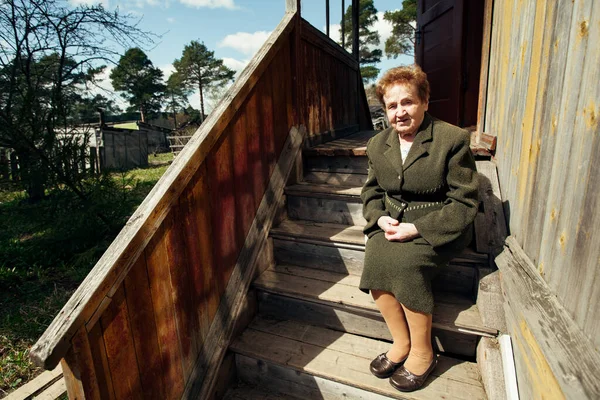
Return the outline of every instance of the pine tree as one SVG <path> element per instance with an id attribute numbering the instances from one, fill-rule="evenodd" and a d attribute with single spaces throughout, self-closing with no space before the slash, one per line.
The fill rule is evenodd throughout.
<path id="1" fill-rule="evenodd" d="M 386 11 L 383 18 L 392 24 L 392 35 L 386 40 L 385 47 L 386 54 L 388 58 L 396 58 L 400 55 L 408 55 L 414 57 L 417 9 L 417 0 L 403 0 L 403 9 L 394 11 Z"/>
<path id="2" fill-rule="evenodd" d="M 165 86 L 163 82 L 163 72 L 158 68 L 154 67 L 152 63 L 144 52 L 139 48 L 131 48 L 121 57 L 116 68 L 111 71 L 110 78 L 113 86 L 115 90 L 123 92 L 121 96 L 129 101 L 132 109 L 139 110 L 141 117 L 141 121 L 145 122 L 149 114 L 160 111 L 161 107 L 161 101 L 164 96 Z"/>
<path id="3" fill-rule="evenodd" d="M 189 89 L 199 89 L 200 101 L 201 118 L 203 122 L 205 114 L 204 105 L 204 91 L 216 85 L 223 85 L 232 80 L 235 72 L 224 65 L 222 60 L 214 57 L 214 52 L 209 50 L 204 44 L 197 41 L 193 41 L 188 45 L 186 45 L 182 53 L 181 59 L 175 60 L 174 65 L 178 74 L 180 74 L 185 86 Z"/>
<path id="4" fill-rule="evenodd" d="M 179 73 L 175 72 L 168 78 L 165 92 L 167 104 L 166 110 L 173 114 L 174 124 L 174 128 L 177 129 L 177 112 L 185 109 L 188 104 L 188 100 L 189 90 L 184 86 L 182 78 Z"/>
<path id="5" fill-rule="evenodd" d="M 359 60 L 361 67 L 361 74 L 362 78 L 365 83 L 375 80 L 380 70 L 374 64 L 380 62 L 383 50 L 372 47 L 380 45 L 380 37 L 378 32 L 372 29 L 373 25 L 378 21 L 377 10 L 374 5 L 372 0 L 360 0 L 359 19 Z M 342 24 L 344 24 L 345 40 L 346 49 L 351 51 L 353 34 L 352 23 L 352 6 L 348 6 L 343 18 Z"/>

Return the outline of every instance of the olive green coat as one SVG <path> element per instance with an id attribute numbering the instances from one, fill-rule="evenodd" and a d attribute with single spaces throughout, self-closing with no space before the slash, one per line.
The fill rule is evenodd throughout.
<path id="1" fill-rule="evenodd" d="M 472 223 L 477 212 L 478 200 L 478 183 L 474 160 L 470 148 L 470 136 L 468 132 L 457 127 L 433 118 L 426 113 L 406 160 L 402 160 L 398 133 L 390 127 L 371 139 L 367 146 L 369 165 L 368 179 L 362 190 L 363 213 L 367 222 L 364 231 L 369 238 L 366 245 L 365 264 L 360 286 L 361 290 L 378 289 L 392 292 L 401 303 L 414 310 L 429 313 L 433 312 L 433 296 L 431 290 L 431 281 L 443 266 L 464 249 L 472 239 Z M 378 218 L 385 215 L 414 224 L 422 237 L 407 242 L 388 242 L 377 224 Z"/>

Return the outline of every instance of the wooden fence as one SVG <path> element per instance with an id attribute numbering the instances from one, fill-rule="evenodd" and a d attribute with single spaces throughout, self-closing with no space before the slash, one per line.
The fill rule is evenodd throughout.
<path id="1" fill-rule="evenodd" d="M 223 357 L 258 257 L 279 205 L 285 182 L 298 155 L 303 135 L 301 125 L 307 126 L 306 136 L 323 140 L 323 129 L 333 137 L 350 127 L 370 128 L 366 103 L 347 101 L 347 97 L 358 94 L 360 78 L 357 62 L 352 62 L 328 39 L 301 20 L 295 1 L 287 1 L 290 10 L 223 99 L 179 155 L 32 350 L 32 359 L 49 370 L 61 360 L 70 398 L 165 399 L 206 397 L 216 379 L 214 374 Z M 321 70 L 323 63 L 329 64 L 331 79 L 304 89 L 302 75 Z M 305 60 L 302 52 L 313 40 L 322 41 Z"/>
<path id="2" fill-rule="evenodd" d="M 90 147 L 88 151 L 81 149 L 77 157 L 70 157 L 61 163 L 59 167 L 65 174 L 71 176 L 76 174 L 83 175 L 91 175 L 100 171 L 100 165 L 96 153 L 95 147 Z M 17 153 L 10 149 L 0 148 L 0 181 L 9 182 L 20 182 L 23 178 L 23 167 L 20 162 Z"/>

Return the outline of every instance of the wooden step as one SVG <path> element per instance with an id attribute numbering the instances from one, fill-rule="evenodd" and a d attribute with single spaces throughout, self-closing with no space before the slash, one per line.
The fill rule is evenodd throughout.
<path id="1" fill-rule="evenodd" d="M 349 136 L 326 143 L 322 144 L 303 150 L 303 154 L 309 156 L 366 156 L 366 146 L 369 139 L 376 135 L 379 131 L 361 131 Z"/>
<path id="2" fill-rule="evenodd" d="M 348 275 L 291 265 L 276 265 L 263 272 L 253 283 L 254 287 L 265 292 L 345 309 L 350 311 L 379 313 L 371 296 L 357 289 L 361 278 L 354 275 Z M 449 331 L 477 335 L 489 336 L 498 333 L 495 329 L 484 326 L 481 320 L 477 306 L 469 298 L 452 293 L 436 292 L 433 325 L 436 328 Z"/>
<path id="3" fill-rule="evenodd" d="M 325 223 L 297 220 L 285 220 L 279 226 L 272 228 L 270 233 L 271 237 L 276 238 L 306 243 L 323 244 L 328 244 L 335 247 L 353 249 L 362 249 L 364 252 L 365 238 L 361 226 L 350 226 L 341 224 Z M 488 260 L 487 254 L 478 253 L 467 247 L 457 258 L 452 261 L 469 264 L 487 264 Z"/>
<path id="4" fill-rule="evenodd" d="M 286 187 L 285 192 L 287 196 L 287 208 L 288 216 L 293 219 L 349 225 L 357 225 L 364 226 L 366 222 L 363 216 L 362 209 L 362 202 L 360 198 L 361 188 L 337 185 L 302 183 L 295 185 Z"/>
<path id="5" fill-rule="evenodd" d="M 237 353 L 236 360 L 238 375 L 243 380 L 260 384 L 263 388 L 272 385 L 282 392 L 289 391 L 288 393 L 308 399 L 337 399 L 341 398 L 382 399 L 388 397 L 402 399 L 462 399 L 466 400 L 485 399 L 485 393 L 480 382 L 479 373 L 475 364 L 442 356 L 438 357 L 438 365 L 422 389 L 411 393 L 401 393 L 392 388 L 387 380 L 374 377 L 369 371 L 369 363 L 375 356 L 389 349 L 388 343 L 324 328 L 307 325 L 292 321 L 280 321 L 257 317 L 238 339 L 232 344 L 231 349 Z"/>
<path id="6" fill-rule="evenodd" d="M 257 387 L 257 382 L 253 382 L 249 383 L 240 383 L 227 391 L 223 397 L 223 400 L 304 400 L 298 397 L 287 394 L 283 394 L 275 391 L 270 391 L 263 387 L 261 388 Z"/>
<path id="7" fill-rule="evenodd" d="M 363 173 L 345 173 L 321 171 L 305 171 L 304 181 L 309 183 L 337 185 L 361 187 L 365 184 L 368 176 L 366 171 Z"/>
<path id="8" fill-rule="evenodd" d="M 325 224 L 303 221 L 293 221 L 289 220 L 270 230 L 273 241 L 274 254 L 276 262 L 284 264 L 291 264 L 320 269 L 343 274 L 361 275 L 364 262 L 364 236 L 360 227 L 335 224 Z M 433 282 L 435 290 L 449 291 L 473 296 L 477 293 L 475 289 L 479 274 L 478 265 L 487 260 L 487 256 L 469 251 L 465 251 L 463 255 L 453 260 L 448 267 L 442 269 L 440 274 Z"/>

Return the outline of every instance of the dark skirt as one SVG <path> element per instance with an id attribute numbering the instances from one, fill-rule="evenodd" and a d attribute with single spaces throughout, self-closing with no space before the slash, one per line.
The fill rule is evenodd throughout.
<path id="1" fill-rule="evenodd" d="M 412 310 L 429 314 L 433 313 L 434 303 L 431 282 L 456 254 L 457 249 L 459 253 L 464 246 L 454 247 L 454 251 L 436 251 L 425 239 L 420 238 L 407 242 L 391 242 L 386 239 L 383 232 L 379 232 L 371 237 L 366 244 L 364 267 L 359 288 L 368 294 L 370 290 L 379 290 L 391 292 L 401 304 Z"/>

